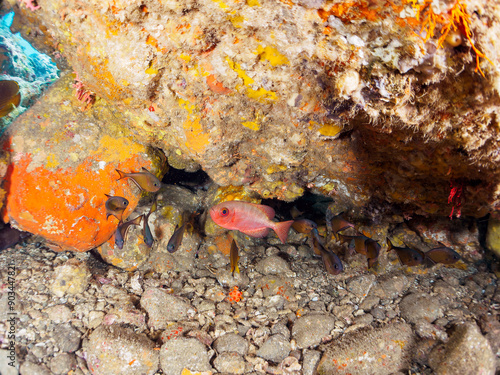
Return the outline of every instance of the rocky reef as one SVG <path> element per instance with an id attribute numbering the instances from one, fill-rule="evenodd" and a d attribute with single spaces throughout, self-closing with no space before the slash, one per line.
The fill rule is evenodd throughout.
<path id="1" fill-rule="evenodd" d="M 163 2 L 147 1 L 62 2 L 53 0 L 40 0 L 35 11 L 19 6 L 27 21 L 17 27 L 45 48 L 55 48 L 65 56 L 86 87 L 112 106 L 123 108 L 137 120 L 125 124 L 140 140 L 163 150 L 174 168 L 203 168 L 218 185 L 242 185 L 260 195 L 290 201 L 308 191 L 333 196 L 343 207 L 357 209 L 382 202 L 396 205 L 408 214 L 437 215 L 463 214 L 480 217 L 498 208 L 500 193 L 498 108 L 500 84 L 498 48 L 494 48 L 500 37 L 500 7 L 496 2 L 478 1 L 333 1 L 225 1 L 215 0 Z"/>

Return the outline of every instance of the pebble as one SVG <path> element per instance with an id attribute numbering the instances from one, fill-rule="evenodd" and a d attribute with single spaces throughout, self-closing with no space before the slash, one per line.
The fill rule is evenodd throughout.
<path id="1" fill-rule="evenodd" d="M 400 295 L 407 289 L 409 285 L 409 281 L 407 276 L 403 275 L 396 276 L 383 277 L 379 279 L 371 289 L 370 294 L 377 297 L 381 299 L 388 299 L 392 300 Z"/>
<path id="2" fill-rule="evenodd" d="M 54 330 L 53 335 L 54 342 L 58 346 L 60 351 L 70 353 L 74 352 L 80 348 L 81 337 L 81 333 L 67 322 L 66 324 L 57 325 Z"/>
<path id="3" fill-rule="evenodd" d="M 235 272 L 231 272 L 230 267 L 219 268 L 216 273 L 216 279 L 222 286 L 229 287 L 237 286 L 241 288 L 248 286 L 250 281 L 248 277 L 240 265 L 240 272 Z"/>
<path id="4" fill-rule="evenodd" d="M 263 291 L 263 297 L 267 297 L 277 295 L 277 294 L 281 295 L 288 301 L 295 297 L 295 290 L 293 286 L 293 279 L 289 278 L 286 278 L 270 275 L 263 277 L 256 282 L 257 287 Z"/>
<path id="5" fill-rule="evenodd" d="M 243 358 L 240 354 L 233 352 L 225 352 L 220 354 L 215 358 L 214 363 L 215 368 L 221 373 L 236 374 L 245 374 L 245 362 Z"/>
<path id="6" fill-rule="evenodd" d="M 155 345 L 146 335 L 135 333 L 133 329 L 116 326 L 100 326 L 90 334 L 86 348 L 86 352 L 87 364 L 93 375 L 134 375 L 138 374 L 151 375 L 155 373 L 158 369 L 159 357 L 159 352 L 154 349 Z"/>
<path id="7" fill-rule="evenodd" d="M 61 353 L 55 355 L 50 362 L 50 370 L 54 373 L 58 375 L 67 374 L 71 371 L 76 369 L 77 363 L 76 359 L 74 354 Z"/>
<path id="8" fill-rule="evenodd" d="M 474 375 L 478 374 L 491 375 L 495 375 L 496 360 L 495 356 L 487 339 L 481 333 L 477 325 L 473 323 L 466 323 L 457 326 L 444 347 L 439 346 L 431 352 L 429 363 L 436 375 Z"/>
<path id="9" fill-rule="evenodd" d="M 183 369 L 186 368 L 192 372 L 209 371 L 213 371 L 209 361 L 210 359 L 205 346 L 195 338 L 186 338 L 180 337 L 176 339 L 167 341 L 161 348 L 160 353 L 160 359 L 161 367 L 165 375 L 180 375 Z"/>
<path id="10" fill-rule="evenodd" d="M 264 303 L 266 307 L 271 308 L 275 308 L 278 310 L 282 310 L 284 306 L 285 302 L 285 298 L 281 295 L 277 295 L 273 296 L 267 297 L 265 303 Z"/>
<path id="11" fill-rule="evenodd" d="M 238 335 L 234 333 L 228 333 L 221 336 L 214 342 L 214 348 L 218 353 L 231 352 L 235 352 L 240 355 L 245 356 L 248 352 L 249 344 L 247 340 Z"/>
<path id="12" fill-rule="evenodd" d="M 341 338 L 328 345 L 319 363 L 317 370 L 320 374 L 385 375 L 402 370 L 407 366 L 407 359 L 412 350 L 415 338 L 411 330 L 411 326 L 405 323 L 392 323 L 381 328 L 375 329 L 370 328 L 358 330 L 345 335 Z"/>
<path id="13" fill-rule="evenodd" d="M 67 306 L 63 305 L 57 305 L 46 308 L 44 311 L 48 314 L 49 319 L 53 321 L 55 323 L 62 323 L 67 322 L 71 319 L 72 313 L 71 315 L 71 311 Z"/>
<path id="14" fill-rule="evenodd" d="M 316 369 L 321 357 L 321 352 L 316 350 L 312 350 L 306 349 L 303 352 L 303 375 L 313 375 L 316 373 Z"/>
<path id="15" fill-rule="evenodd" d="M 430 323 L 426 320 L 423 319 L 416 322 L 414 328 L 417 335 L 422 338 L 427 339 L 438 339 L 441 341 L 447 341 L 448 337 L 447 332 Z"/>
<path id="16" fill-rule="evenodd" d="M 403 298 L 400 304 L 400 315 L 408 322 L 415 323 L 422 319 L 426 320 L 431 323 L 437 319 L 443 316 L 443 312 L 441 306 L 438 296 L 432 296 L 422 293 L 411 293 Z"/>
<path id="17" fill-rule="evenodd" d="M 369 311 L 377 305 L 379 304 L 380 300 L 380 298 L 375 296 L 367 296 L 361 303 L 358 307 L 366 312 Z"/>
<path id="18" fill-rule="evenodd" d="M 278 363 L 285 359 L 291 351 L 291 344 L 287 338 L 280 334 L 275 334 L 277 335 L 270 336 L 262 345 L 258 350 L 256 354 L 260 357 L 266 360 Z"/>
<path id="19" fill-rule="evenodd" d="M 44 365 L 34 363 L 29 361 L 25 361 L 20 367 L 19 369 L 19 373 L 23 375 L 25 374 L 28 375 L 52 375 L 51 371 Z"/>
<path id="20" fill-rule="evenodd" d="M 291 272 L 289 265 L 284 259 L 277 255 L 273 255 L 263 259 L 257 263 L 255 267 L 258 272 L 265 275 L 279 275 L 286 274 Z"/>
<path id="21" fill-rule="evenodd" d="M 170 321 L 179 321 L 187 319 L 195 314 L 195 310 L 194 307 L 183 299 L 172 295 L 161 289 L 157 288 L 148 288 L 143 294 L 140 301 L 141 306 L 145 309 L 148 314 L 148 326 L 157 329 L 165 329 Z"/>
<path id="22" fill-rule="evenodd" d="M 289 339 L 291 334 L 290 331 L 284 322 L 279 322 L 272 326 L 271 333 L 274 334 L 280 334 L 284 336 L 287 340 Z"/>
<path id="23" fill-rule="evenodd" d="M 12 362 L 12 359 L 7 358 L 10 356 L 10 352 L 11 351 L 7 350 L 0 349 L 0 367 L 1 371 L 0 373 L 3 375 L 18 375 L 19 373 L 17 368 L 16 368 L 18 364 L 17 359 L 15 363 L 16 367 L 11 366 L 8 364 Z"/>
<path id="24" fill-rule="evenodd" d="M 294 324 L 292 330 L 292 337 L 296 340 L 298 348 L 306 348 L 320 344 L 323 338 L 329 335 L 335 326 L 335 318 L 329 314 L 320 314 L 313 313 L 300 317 Z"/>
<path id="25" fill-rule="evenodd" d="M 85 263 L 74 258 L 70 259 L 64 264 L 55 268 L 54 273 L 55 277 L 51 285 L 51 292 L 58 297 L 62 297 L 66 294 L 71 295 L 77 295 L 83 293 L 87 288 L 89 279 L 91 275 Z"/>
<path id="26" fill-rule="evenodd" d="M 364 275 L 357 277 L 351 278 L 347 283 L 347 290 L 352 293 L 356 295 L 359 299 L 367 296 L 373 285 L 376 279 L 375 275 L 370 274 L 368 275 Z"/>

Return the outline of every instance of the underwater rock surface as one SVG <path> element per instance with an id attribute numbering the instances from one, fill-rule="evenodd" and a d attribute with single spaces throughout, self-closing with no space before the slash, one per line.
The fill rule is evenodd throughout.
<path id="1" fill-rule="evenodd" d="M 0 118 L 0 135 L 4 132 L 8 125 L 20 114 L 26 110 L 48 85 L 54 82 L 58 77 L 58 69 L 56 65 L 50 57 L 38 51 L 34 48 L 18 33 L 12 33 L 10 29 L 13 23 L 15 16 L 14 12 L 9 12 L 0 19 L 0 80 L 13 80 L 18 84 L 21 97 L 19 105 L 8 114 L 3 114 Z"/>
<path id="2" fill-rule="evenodd" d="M 126 114 L 112 111 L 103 100 L 88 111 L 81 111 L 79 102 L 73 97 L 72 75 L 66 75 L 51 87 L 43 99 L 20 116 L 9 128 L 2 139 L 3 150 L 10 152 L 10 161 L 3 187 L 7 191 L 3 219 L 18 229 L 41 235 L 51 243 L 54 250 L 87 251 L 101 244 L 112 236 L 119 222 L 114 216 L 106 218 L 105 203 L 107 199 L 105 194 L 125 197 L 130 202 L 124 214 L 124 219 L 134 210 L 140 198 L 140 191 L 130 179 L 117 180 L 119 176 L 115 169 L 127 171 L 137 171 L 144 167 L 154 172 L 161 169 L 162 159 L 144 145 L 131 138 L 123 124 L 131 120 Z"/>
<path id="3" fill-rule="evenodd" d="M 161 3 L 151 0 L 88 2 L 79 3 L 39 0 L 40 10 L 22 12 L 49 37 L 78 73 L 84 84 L 98 96 L 123 105 L 140 120 L 128 124 L 143 140 L 163 149 L 178 166 L 199 164 L 219 185 L 241 185 L 266 197 L 293 200 L 306 190 L 334 196 L 347 207 L 360 207 L 372 200 L 402 204 L 409 213 L 444 215 L 468 214 L 478 217 L 500 206 L 499 99 L 500 81 L 499 64 L 500 4 L 483 0 L 439 2 L 426 1 L 415 7 L 409 0 L 360 2 L 288 1 L 249 0 L 245 2 L 212 0 L 167 2 Z"/>

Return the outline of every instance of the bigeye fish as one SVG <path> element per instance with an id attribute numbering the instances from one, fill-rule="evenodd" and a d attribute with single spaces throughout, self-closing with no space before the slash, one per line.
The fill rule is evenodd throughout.
<path id="1" fill-rule="evenodd" d="M 460 255 L 452 249 L 439 242 L 442 247 L 435 248 L 430 250 L 425 253 L 425 257 L 431 260 L 432 262 L 437 263 L 448 264 L 452 264 L 456 262 L 461 259 Z"/>
<path id="2" fill-rule="evenodd" d="M 143 231 L 144 242 L 150 249 L 154 243 L 154 239 L 148 223 L 149 217 L 152 213 L 156 211 L 157 207 L 157 201 L 156 198 L 152 205 L 148 214 L 144 214 Z"/>
<path id="3" fill-rule="evenodd" d="M 234 278 L 234 272 L 240 273 L 239 266 L 238 267 L 239 255 L 239 250 L 235 240 L 233 238 L 231 243 L 230 256 L 230 262 L 232 275 Z"/>
<path id="4" fill-rule="evenodd" d="M 132 180 L 141 190 L 149 192 L 155 192 L 159 190 L 161 186 L 160 180 L 153 174 L 143 167 L 141 172 L 126 173 L 116 169 L 120 176 L 118 180 L 125 178 L 131 178 Z"/>
<path id="5" fill-rule="evenodd" d="M 282 222 L 276 222 L 272 221 L 275 215 L 274 209 L 270 206 L 262 205 L 241 201 L 226 201 L 210 208 L 210 215 L 212 219 L 217 225 L 230 230 L 237 230 L 252 237 L 262 238 L 268 235 L 270 228 L 274 230 L 283 244 L 286 243 L 289 229 L 293 222 L 293 220 Z"/>
<path id="6" fill-rule="evenodd" d="M 350 243 L 349 244 L 348 246 L 350 250 L 354 249 L 357 253 L 365 255 L 367 255 L 366 245 L 366 241 L 370 239 L 369 238 L 363 235 L 357 236 L 350 236 L 346 235 L 338 234 L 338 238 L 342 244 L 346 243 Z"/>
<path id="7" fill-rule="evenodd" d="M 313 229 L 317 228 L 317 224 L 314 222 L 308 219 L 296 219 L 292 224 L 292 226 L 297 232 L 306 234 L 310 234 Z"/>
<path id="8" fill-rule="evenodd" d="M 140 225 L 143 215 L 140 215 L 134 219 L 122 224 L 120 224 L 117 228 L 115 232 L 115 244 L 119 249 L 123 249 L 124 244 L 126 237 L 127 232 L 130 226 L 133 225 Z"/>
<path id="9" fill-rule="evenodd" d="M 105 194 L 108 199 L 105 203 L 106 213 L 106 220 L 112 215 L 116 217 L 122 223 L 122 217 L 124 210 L 128 207 L 129 201 L 125 198 L 118 196 L 112 196 Z"/>
<path id="10" fill-rule="evenodd" d="M 392 242 L 387 238 L 388 251 L 395 250 L 402 265 L 413 266 L 419 265 L 423 263 L 425 257 L 425 253 L 417 249 L 413 249 L 405 246 L 405 248 L 393 246 Z"/>
<path id="11" fill-rule="evenodd" d="M 376 241 L 370 238 L 365 241 L 366 255 L 368 263 L 368 268 L 371 268 L 377 263 L 381 248 L 380 244 Z"/>
<path id="12" fill-rule="evenodd" d="M 346 229 L 350 227 L 354 228 L 355 226 L 351 223 L 342 218 L 343 213 L 344 212 L 342 212 L 337 215 L 333 215 L 333 213 L 329 210 L 327 210 L 326 215 L 326 219 L 327 225 L 338 241 L 338 237 L 337 233 Z"/>
<path id="13" fill-rule="evenodd" d="M 21 95 L 19 91 L 19 86 L 17 82 L 13 80 L 4 80 L 0 82 L 0 117 L 3 117 L 7 115 L 20 104 L 21 99 Z"/>
<path id="14" fill-rule="evenodd" d="M 336 254 L 331 251 L 326 250 L 321 243 L 318 236 L 314 235 L 312 236 L 313 244 L 313 248 L 315 252 L 318 251 L 321 255 L 325 269 L 329 274 L 336 275 L 340 274 L 343 270 L 343 265 L 340 259 Z"/>

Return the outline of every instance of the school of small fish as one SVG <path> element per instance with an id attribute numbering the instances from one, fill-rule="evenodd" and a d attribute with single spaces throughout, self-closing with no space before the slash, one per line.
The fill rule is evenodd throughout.
<path id="1" fill-rule="evenodd" d="M 337 254 L 324 246 L 325 241 L 319 233 L 317 223 L 306 218 L 296 217 L 292 221 L 274 222 L 275 210 L 269 206 L 239 201 L 227 201 L 214 206 L 210 210 L 210 214 L 214 222 L 224 228 L 231 230 L 237 230 L 252 237 L 262 238 L 268 235 L 271 228 L 275 231 L 282 243 L 286 242 L 290 226 L 299 233 L 307 234 L 312 242 L 312 248 L 315 254 L 321 257 L 326 271 L 333 275 L 337 275 L 344 270 L 342 262 Z M 351 253 L 355 252 L 366 256 L 368 269 L 372 268 L 377 264 L 382 247 L 377 241 L 360 233 L 356 235 L 347 235 L 339 233 L 349 228 L 355 229 L 355 225 L 344 219 L 341 213 L 335 215 L 327 209 L 326 217 L 327 231 L 332 234 L 334 239 L 342 244 L 348 244 L 348 249 Z M 441 243 L 439 247 L 430 250 L 426 252 L 408 247 L 395 247 L 387 237 L 388 251 L 396 251 L 400 264 L 408 266 L 414 266 L 422 264 L 428 259 L 431 263 L 453 264 L 460 259 L 460 255 L 452 249 Z M 231 248 L 230 257 L 231 273 L 239 272 L 238 263 L 238 247 L 233 237 Z M 291 216 L 300 216 L 301 212 L 294 211 Z"/>
<path id="2" fill-rule="evenodd" d="M 310 239 L 313 252 L 322 259 L 325 268 L 328 273 L 334 275 L 340 274 L 344 269 L 342 262 L 337 254 L 325 246 L 325 240 L 319 233 L 317 223 L 301 216 L 303 214 L 294 207 L 291 212 L 293 220 L 281 222 L 273 221 L 276 211 L 270 206 L 241 201 L 226 201 L 210 208 L 209 213 L 213 221 L 218 225 L 226 229 L 239 231 L 251 237 L 262 238 L 267 236 L 272 228 L 282 243 L 286 243 L 290 226 L 296 231 L 307 235 Z M 326 212 L 326 230 L 334 239 L 342 244 L 347 244 L 350 254 L 355 252 L 366 256 L 368 269 L 372 268 L 377 264 L 382 247 L 377 241 L 361 233 L 350 235 L 339 233 L 350 228 L 356 229 L 355 225 L 344 219 L 341 213 L 334 215 L 329 208 Z M 106 210 L 106 219 L 113 215 L 119 222 L 114 234 L 114 243 L 120 250 L 124 246 L 128 230 L 131 226 L 143 224 L 142 230 L 144 242 L 150 249 L 154 243 L 154 238 L 149 225 L 149 216 L 157 210 L 157 197 L 155 196 L 149 212 L 124 222 L 122 217 L 130 202 L 125 197 L 106 195 L 107 199 L 104 205 Z M 402 247 L 394 246 L 391 240 L 386 238 L 387 251 L 395 250 L 401 265 L 414 266 L 422 264 L 427 260 L 431 263 L 453 264 L 462 258 L 458 253 L 443 244 L 426 252 L 406 246 Z M 143 191 L 150 193 L 155 193 L 161 188 L 161 183 L 157 177 L 143 167 L 141 172 L 126 173 L 117 169 L 118 180 L 128 178 Z M 182 225 L 177 224 L 167 246 L 167 251 L 172 254 L 180 248 L 184 234 L 188 226 L 194 227 L 194 220 L 201 212 L 195 212 L 190 215 L 186 212 L 182 216 Z M 231 274 L 240 272 L 238 264 L 239 256 L 239 248 L 233 236 L 231 244 L 230 255 Z M 13 231 L 11 237 L 5 236 L 15 238 L 14 244 L 18 239 Z M 0 242 L 9 243 L 7 238 Z"/>
<path id="3" fill-rule="evenodd" d="M 117 228 L 114 234 L 114 240 L 115 244 L 119 249 L 123 249 L 127 234 L 128 229 L 133 225 L 140 225 L 143 221 L 143 233 L 144 243 L 151 248 L 154 242 L 154 239 L 148 223 L 150 214 L 157 210 L 157 202 L 155 198 L 148 214 L 144 214 L 126 222 L 123 222 L 123 213 L 128 206 L 129 202 L 126 198 L 118 196 L 111 196 L 106 194 L 107 200 L 105 203 L 106 215 L 107 220 L 111 216 L 115 216 L 119 221 Z M 161 188 L 161 183 L 156 176 L 143 167 L 141 172 L 126 173 L 116 169 L 119 176 L 118 180 L 125 178 L 129 178 L 143 191 L 153 193 L 157 192 Z"/>

